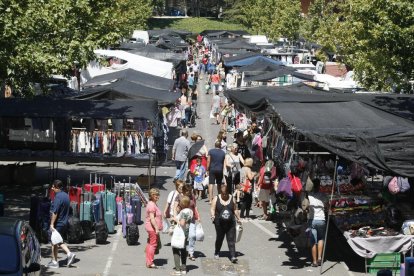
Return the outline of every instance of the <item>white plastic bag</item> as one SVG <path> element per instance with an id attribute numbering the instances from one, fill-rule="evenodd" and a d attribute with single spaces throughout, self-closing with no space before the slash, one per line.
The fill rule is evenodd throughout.
<path id="1" fill-rule="evenodd" d="M 174 248 L 183 249 L 185 246 L 185 241 L 186 239 L 185 234 L 182 228 L 178 225 L 174 228 L 174 231 L 171 240 L 171 246 Z"/>
<path id="2" fill-rule="evenodd" d="M 204 240 L 204 231 L 201 223 L 197 223 L 196 226 L 196 241 L 200 241 L 200 242 Z"/>
<path id="3" fill-rule="evenodd" d="M 209 176 L 206 176 L 203 181 L 202 184 L 204 187 L 208 187 L 209 183 Z"/>
<path id="4" fill-rule="evenodd" d="M 239 242 L 240 242 L 242 236 L 243 230 L 243 228 L 241 224 L 237 224 L 236 227 L 236 243 Z"/>
<path id="5" fill-rule="evenodd" d="M 55 231 L 52 231 L 51 238 L 52 245 L 55 245 L 63 243 L 63 239 L 59 232 L 57 230 L 53 230 Z"/>
<path id="6" fill-rule="evenodd" d="M 166 234 L 169 233 L 170 226 L 171 226 L 170 222 L 167 218 L 163 217 L 163 226 L 162 233 Z"/>
<path id="7" fill-rule="evenodd" d="M 215 119 L 216 117 L 213 112 L 213 108 L 210 112 L 209 118 L 211 119 Z"/>

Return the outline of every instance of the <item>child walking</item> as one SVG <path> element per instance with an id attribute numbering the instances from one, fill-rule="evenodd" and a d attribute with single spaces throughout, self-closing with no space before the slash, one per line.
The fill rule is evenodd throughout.
<path id="1" fill-rule="evenodd" d="M 206 172 L 206 168 L 201 164 L 202 160 L 202 158 L 201 157 L 197 157 L 197 164 L 193 172 L 194 178 L 194 187 L 195 199 L 201 199 L 204 188 L 203 184 L 205 177 Z"/>

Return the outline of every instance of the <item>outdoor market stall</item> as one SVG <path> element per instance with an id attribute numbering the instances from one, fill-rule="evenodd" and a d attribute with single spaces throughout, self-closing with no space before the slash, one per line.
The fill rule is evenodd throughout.
<path id="1" fill-rule="evenodd" d="M 272 158 L 280 167 L 279 173 L 283 176 L 292 170 L 292 166 L 300 168 L 302 183 L 306 183 L 307 175 L 320 178 L 323 191 L 335 193 L 335 198 L 331 198 L 331 208 L 336 218 L 336 222 L 351 246 L 359 255 L 369 258 L 385 249 L 381 246 L 370 246 L 379 240 L 387 244 L 387 251 L 405 252 L 412 248 L 411 236 L 400 235 L 397 228 L 401 228 L 402 220 L 397 226 L 386 223 L 388 214 L 387 201 L 378 197 L 378 190 L 387 193 L 387 186 L 375 185 L 374 181 L 368 183 L 366 179 L 371 171 L 371 176 L 377 172 L 395 177 L 414 177 L 414 122 L 390 113 L 393 108 L 380 98 L 384 95 L 337 95 L 318 91 L 303 84 L 292 85 L 292 86 L 257 88 L 226 92 L 227 96 L 243 112 L 249 114 L 263 112 L 272 115 L 264 120 L 261 140 L 265 139 L 267 145 L 260 150 L 260 143 L 258 143 L 255 152 L 257 158 Z M 404 198 L 410 198 L 406 204 L 392 196 L 390 200 L 395 202 L 396 206 L 411 210 L 412 192 Z M 412 98 L 403 97 L 400 99 L 399 95 L 385 95 L 396 104 L 412 103 Z M 412 115 L 412 110 L 402 111 L 406 118 Z M 412 212 L 405 214 L 409 217 L 414 217 Z M 389 227 L 377 229 L 380 225 Z M 341 167 L 341 176 L 338 172 Z"/>

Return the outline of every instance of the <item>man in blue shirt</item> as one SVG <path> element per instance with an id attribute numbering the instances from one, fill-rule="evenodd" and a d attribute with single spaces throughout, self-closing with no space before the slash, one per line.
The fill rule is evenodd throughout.
<path id="1" fill-rule="evenodd" d="M 63 183 L 59 180 L 55 180 L 52 184 L 52 189 L 55 193 L 55 198 L 52 205 L 51 213 L 51 223 L 50 228 L 51 232 L 56 231 L 63 237 L 65 236 L 68 227 L 68 223 L 70 206 L 70 202 L 68 194 L 63 191 Z M 69 250 L 66 244 L 62 242 L 63 243 L 52 245 L 52 259 L 47 266 L 50 268 L 59 268 L 59 263 L 57 262 L 58 250 L 59 247 L 65 251 L 67 255 L 67 266 L 71 265 L 75 259 L 76 255 Z"/>
<path id="2" fill-rule="evenodd" d="M 222 183 L 223 179 L 223 170 L 224 166 L 225 152 L 221 148 L 221 141 L 216 141 L 214 149 L 209 150 L 208 154 L 207 163 L 207 169 L 209 177 L 209 184 L 208 188 L 209 196 L 209 203 L 211 204 L 213 197 L 213 185 L 216 184 L 217 186 L 218 193 L 220 193 L 220 187 Z"/>

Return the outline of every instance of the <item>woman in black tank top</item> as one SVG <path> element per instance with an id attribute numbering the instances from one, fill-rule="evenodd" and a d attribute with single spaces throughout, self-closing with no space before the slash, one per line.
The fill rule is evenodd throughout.
<path id="1" fill-rule="evenodd" d="M 232 263 L 236 263 L 237 262 L 235 246 L 236 240 L 236 220 L 239 224 L 240 220 L 235 211 L 237 207 L 235 201 L 231 195 L 229 195 L 228 190 L 226 185 L 221 185 L 220 190 L 220 194 L 213 199 L 211 206 L 211 217 L 213 222 L 215 226 L 216 232 L 215 251 L 214 256 L 217 260 L 219 257 L 219 253 L 221 249 L 224 238 L 226 235 L 227 242 L 229 249 Z"/>

